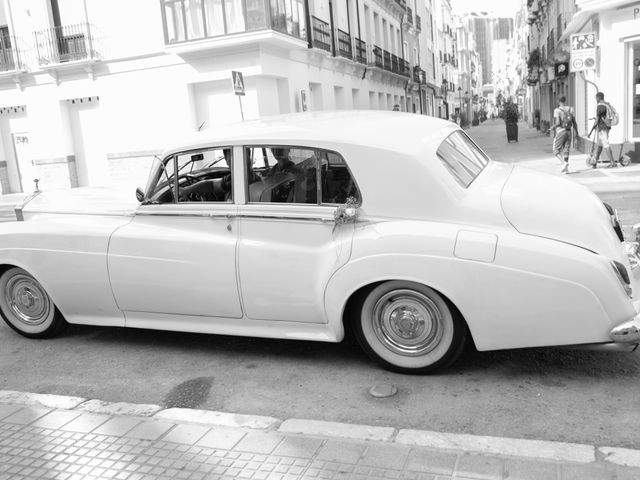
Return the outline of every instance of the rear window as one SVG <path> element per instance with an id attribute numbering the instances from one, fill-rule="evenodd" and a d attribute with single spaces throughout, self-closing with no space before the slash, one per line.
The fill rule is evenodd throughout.
<path id="1" fill-rule="evenodd" d="M 488 158 L 462 131 L 455 131 L 444 140 L 437 151 L 437 156 L 454 178 L 462 187 L 466 188 L 470 185 L 489 162 Z"/>

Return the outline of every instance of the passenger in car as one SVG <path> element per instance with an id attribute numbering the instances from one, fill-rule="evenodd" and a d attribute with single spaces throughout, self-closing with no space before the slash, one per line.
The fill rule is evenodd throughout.
<path id="1" fill-rule="evenodd" d="M 288 173 L 293 172 L 295 167 L 295 163 L 290 160 L 289 156 L 290 148 L 272 148 L 271 151 L 277 163 L 270 168 L 267 176 L 271 176 L 275 175 L 279 173 Z"/>

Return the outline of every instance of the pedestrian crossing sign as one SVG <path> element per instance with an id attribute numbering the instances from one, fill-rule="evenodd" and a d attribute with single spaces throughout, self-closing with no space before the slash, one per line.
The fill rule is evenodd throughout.
<path id="1" fill-rule="evenodd" d="M 237 71 L 232 71 L 232 82 L 235 95 L 239 95 L 244 96 L 245 94 L 245 86 L 242 73 Z"/>

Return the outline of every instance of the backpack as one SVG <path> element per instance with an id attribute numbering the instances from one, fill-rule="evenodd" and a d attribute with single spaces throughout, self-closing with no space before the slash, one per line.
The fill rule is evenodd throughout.
<path id="1" fill-rule="evenodd" d="M 560 123 L 560 127 L 568 130 L 572 130 L 575 120 L 575 118 L 571 106 L 566 108 L 559 108 L 562 113 L 562 117 Z"/>
<path id="2" fill-rule="evenodd" d="M 600 103 L 606 107 L 606 115 L 604 119 L 605 125 L 610 128 L 619 124 L 619 115 L 615 109 L 610 103 L 606 102 L 602 102 Z"/>

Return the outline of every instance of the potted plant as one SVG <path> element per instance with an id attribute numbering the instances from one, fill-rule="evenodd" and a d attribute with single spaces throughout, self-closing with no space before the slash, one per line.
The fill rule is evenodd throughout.
<path id="1" fill-rule="evenodd" d="M 519 114 L 517 105 L 510 99 L 505 103 L 502 115 L 506 125 L 507 137 L 508 142 L 513 141 L 518 141 L 518 127 L 517 123 L 519 118 Z"/>

